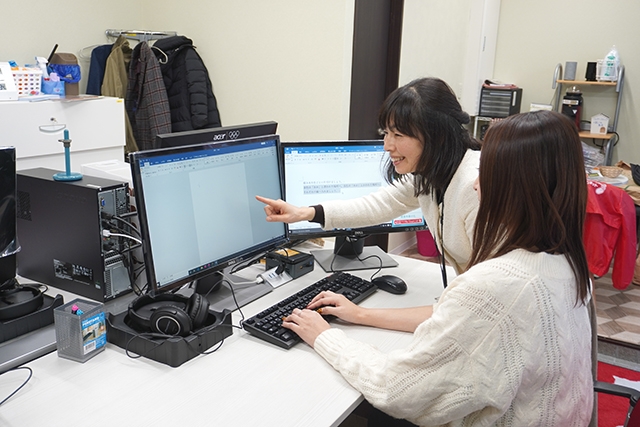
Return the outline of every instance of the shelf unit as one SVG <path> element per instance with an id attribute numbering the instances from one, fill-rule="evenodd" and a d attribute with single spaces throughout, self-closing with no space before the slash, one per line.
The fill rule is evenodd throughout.
<path id="1" fill-rule="evenodd" d="M 605 141 L 604 151 L 605 159 L 605 165 L 611 165 L 613 146 L 618 143 L 617 125 L 618 121 L 622 95 L 624 79 L 624 66 L 620 66 L 618 78 L 617 82 L 575 80 L 564 80 L 562 77 L 562 64 L 557 64 L 554 73 L 552 88 L 556 90 L 555 99 L 555 111 L 561 112 L 561 103 L 563 87 L 568 85 L 575 86 L 608 87 L 615 88 L 617 95 L 615 113 L 611 119 L 609 132 L 606 134 L 594 134 L 587 131 L 579 131 L 580 138 Z"/>

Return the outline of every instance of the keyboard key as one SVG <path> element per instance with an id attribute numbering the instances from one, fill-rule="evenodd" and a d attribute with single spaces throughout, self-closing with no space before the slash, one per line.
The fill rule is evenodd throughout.
<path id="1" fill-rule="evenodd" d="M 337 272 L 314 283 L 293 295 L 284 299 L 243 322 L 243 328 L 253 335 L 279 347 L 289 349 L 299 342 L 300 338 L 293 332 L 282 327 L 282 318 L 288 316 L 296 308 L 304 309 L 316 295 L 324 290 L 330 290 L 336 293 L 342 294 L 351 301 L 358 304 L 376 291 L 376 287 L 368 281 L 345 272 Z M 324 316 L 328 320 L 332 320 L 334 316 Z"/>

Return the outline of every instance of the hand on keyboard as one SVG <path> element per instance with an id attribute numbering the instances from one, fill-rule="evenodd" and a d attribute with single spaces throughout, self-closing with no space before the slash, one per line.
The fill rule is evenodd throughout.
<path id="1" fill-rule="evenodd" d="M 346 297 L 346 296 L 329 291 L 323 291 L 314 297 L 307 307 L 311 310 L 316 310 L 324 316 L 329 315 L 336 317 L 348 322 L 357 323 L 357 314 L 359 307 Z"/>
<path id="2" fill-rule="evenodd" d="M 319 312 L 307 309 L 301 310 L 296 308 L 289 316 L 283 319 L 282 326 L 294 332 L 304 341 L 312 347 L 318 335 L 331 327 Z"/>
<path id="3" fill-rule="evenodd" d="M 310 303 L 320 292 L 327 291 L 342 295 L 348 300 L 357 304 L 375 292 L 377 288 L 369 282 L 356 276 L 343 272 L 339 272 L 324 278 L 303 289 L 297 293 L 264 310 L 260 313 L 244 321 L 243 328 L 255 336 L 283 348 L 288 349 L 300 341 L 300 337 L 291 330 L 282 326 L 282 319 L 290 315 L 296 309 L 302 310 L 308 307 Z M 334 310 L 339 307 L 330 307 Z"/>

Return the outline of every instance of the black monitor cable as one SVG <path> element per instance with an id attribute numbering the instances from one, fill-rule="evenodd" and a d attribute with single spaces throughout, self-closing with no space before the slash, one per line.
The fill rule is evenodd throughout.
<path id="1" fill-rule="evenodd" d="M 107 220 L 113 220 L 111 219 L 118 221 L 123 224 L 129 229 L 134 232 L 137 236 L 141 237 L 141 233 L 139 229 L 130 222 L 117 215 L 113 215 L 103 212 L 102 211 L 102 216 Z M 119 228 L 124 231 L 128 233 L 129 231 L 125 229 Z"/>
<path id="2" fill-rule="evenodd" d="M 371 280 L 382 270 L 383 262 L 381 258 L 377 255 L 373 254 L 362 258 L 358 255 L 356 255 L 356 259 L 363 263 L 367 260 L 372 258 L 376 258 L 379 262 L 379 266 L 378 266 L 376 271 L 371 275 L 369 280 Z M 354 254 L 355 252 L 355 245 L 353 240 L 345 239 L 339 247 L 334 251 L 334 255 L 330 264 L 330 268 L 329 268 L 331 272 L 335 272 L 334 268 L 333 270 L 334 263 L 338 256 L 337 253 L 341 251 L 345 244 L 347 244 L 347 240 L 352 246 Z M 360 238 L 365 238 L 368 236 L 363 236 Z"/>
<path id="3" fill-rule="evenodd" d="M 5 400 L 0 401 L 0 406 L 6 402 L 20 390 L 29 382 L 32 377 L 33 373 L 32 369 L 26 366 L 20 366 L 8 370 L 2 374 L 5 374 L 12 371 L 22 370 L 26 370 L 29 372 L 28 376 L 24 382 L 4 399 Z"/>

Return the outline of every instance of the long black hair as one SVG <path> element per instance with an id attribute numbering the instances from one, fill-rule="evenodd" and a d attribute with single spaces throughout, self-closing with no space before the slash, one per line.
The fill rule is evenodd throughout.
<path id="1" fill-rule="evenodd" d="M 424 147 L 415 174 L 416 196 L 423 194 L 434 194 L 438 199 L 443 194 L 468 149 L 480 150 L 480 144 L 473 139 L 464 125 L 469 123 L 470 119 L 469 115 L 463 111 L 453 91 L 443 80 L 436 78 L 419 78 L 397 89 L 389 95 L 381 107 L 378 117 L 379 129 L 389 129 L 420 140 Z M 387 179 L 390 183 L 397 179 L 403 179 L 389 161 L 386 168 Z"/>

